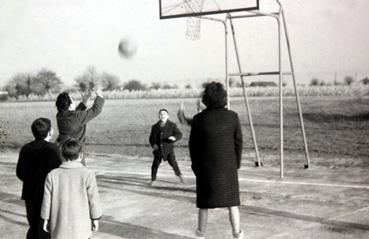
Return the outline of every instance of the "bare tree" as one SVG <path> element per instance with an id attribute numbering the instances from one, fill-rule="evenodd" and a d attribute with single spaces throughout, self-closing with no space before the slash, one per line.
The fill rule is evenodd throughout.
<path id="1" fill-rule="evenodd" d="M 83 92 L 90 90 L 92 90 L 95 86 L 99 84 L 100 80 L 101 80 L 99 75 L 95 67 L 93 66 L 89 66 L 84 73 L 83 73 L 79 76 L 76 77 L 75 80 L 77 84 L 77 88 Z"/>
<path id="2" fill-rule="evenodd" d="M 45 69 L 41 69 L 33 79 L 32 85 L 32 89 L 33 93 L 40 95 L 43 95 L 48 94 L 51 98 L 51 93 L 59 93 L 62 85 L 62 81 L 59 77 L 57 77 L 56 73 L 50 70 Z"/>
<path id="3" fill-rule="evenodd" d="M 33 75 L 28 73 L 20 73 L 13 76 L 5 87 L 5 89 L 8 93 L 10 97 L 14 97 L 18 99 L 19 96 L 23 95 L 27 97 L 32 93 L 32 87 Z"/>
<path id="4" fill-rule="evenodd" d="M 120 79 L 115 75 L 109 73 L 103 72 L 100 77 L 103 89 L 101 90 L 105 91 L 109 91 L 116 90 L 120 88 Z"/>

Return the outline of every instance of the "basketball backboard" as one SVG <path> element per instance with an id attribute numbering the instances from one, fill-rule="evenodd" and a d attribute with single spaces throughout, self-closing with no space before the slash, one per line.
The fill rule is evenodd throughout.
<path id="1" fill-rule="evenodd" d="M 234 12 L 238 11 L 257 10 L 259 9 L 259 0 L 159 0 L 160 19 L 197 16 L 215 14 Z"/>

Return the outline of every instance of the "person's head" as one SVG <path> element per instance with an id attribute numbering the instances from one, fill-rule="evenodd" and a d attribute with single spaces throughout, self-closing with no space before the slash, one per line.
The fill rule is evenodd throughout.
<path id="1" fill-rule="evenodd" d="M 52 135 L 52 131 L 51 122 L 49 119 L 45 118 L 38 118 L 32 123 L 31 128 L 33 135 L 36 140 L 49 139 L 50 139 Z"/>
<path id="2" fill-rule="evenodd" d="M 158 113 L 159 115 L 159 120 L 163 122 L 166 122 L 169 117 L 168 110 L 164 108 L 160 109 Z"/>
<path id="3" fill-rule="evenodd" d="M 79 159 L 82 148 L 82 145 L 79 140 L 75 139 L 68 139 L 62 146 L 62 154 L 64 158 L 68 161 L 73 161 Z"/>
<path id="4" fill-rule="evenodd" d="M 227 93 L 222 84 L 218 82 L 209 82 L 211 83 L 206 83 L 204 88 L 205 88 L 202 94 L 202 101 L 206 106 L 208 108 L 217 108 L 224 107 L 227 103 Z"/>
<path id="5" fill-rule="evenodd" d="M 73 100 L 67 92 L 63 92 L 59 94 L 56 101 L 56 105 L 58 112 L 62 112 L 70 110 L 75 110 L 75 105 Z"/>

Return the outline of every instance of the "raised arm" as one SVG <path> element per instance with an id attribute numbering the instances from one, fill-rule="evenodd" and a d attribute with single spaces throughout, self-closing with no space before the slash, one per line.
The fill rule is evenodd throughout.
<path id="1" fill-rule="evenodd" d="M 84 111 L 75 111 L 77 112 L 76 116 L 80 122 L 82 124 L 86 124 L 86 123 L 94 118 L 101 113 L 103 105 L 104 105 L 104 99 L 102 95 L 101 90 L 96 90 L 95 93 L 96 93 L 96 97 L 92 106 L 92 107 Z"/>

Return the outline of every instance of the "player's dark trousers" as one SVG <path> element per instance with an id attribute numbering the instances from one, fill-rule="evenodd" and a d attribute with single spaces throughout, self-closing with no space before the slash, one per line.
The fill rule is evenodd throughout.
<path id="1" fill-rule="evenodd" d="M 26 239 L 51 239 L 51 238 L 50 234 L 42 230 L 42 226 L 43 222 L 40 216 L 42 202 L 39 202 L 25 201 L 27 218 L 30 227 L 27 233 Z"/>
<path id="2" fill-rule="evenodd" d="M 160 164 L 163 158 L 160 152 L 159 151 L 155 151 L 154 154 L 154 160 L 152 165 L 152 169 L 151 176 L 152 181 L 155 181 L 156 179 L 157 172 Z M 173 152 L 171 152 L 166 158 L 168 162 L 173 169 L 175 173 L 176 176 L 178 176 L 182 175 L 179 168 L 178 164 L 175 158 L 175 156 Z"/>

